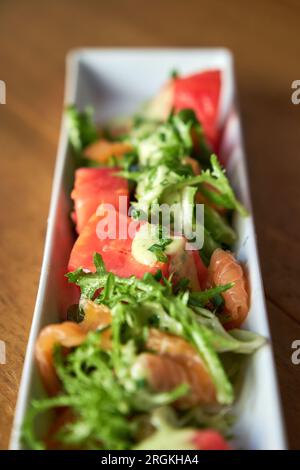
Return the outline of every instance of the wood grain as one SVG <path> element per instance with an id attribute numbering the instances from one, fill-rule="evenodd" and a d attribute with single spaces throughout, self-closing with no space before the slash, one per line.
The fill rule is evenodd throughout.
<path id="1" fill-rule="evenodd" d="M 297 395 L 300 389 L 300 368 L 291 364 L 291 342 L 300 337 L 299 288 L 300 275 L 299 260 L 300 251 L 299 218 L 300 210 L 299 159 L 300 137 L 299 129 L 300 108 L 291 104 L 291 82 L 299 77 L 300 42 L 299 37 L 300 4 L 296 0 L 243 2 L 239 1 L 162 1 L 142 2 L 137 0 L 129 1 L 29 1 L 2 0 L 0 4 L 0 77 L 7 84 L 7 105 L 0 105 L 1 178 L 0 191 L 0 286 L 0 338 L 7 343 L 7 365 L 0 365 L 0 448 L 7 448 L 19 382 L 38 284 L 55 156 L 62 108 L 65 56 L 70 48 L 88 46 L 227 46 L 234 52 L 250 174 L 253 202 L 267 303 L 289 440 L 291 448 L 300 448 L 300 406 Z"/>

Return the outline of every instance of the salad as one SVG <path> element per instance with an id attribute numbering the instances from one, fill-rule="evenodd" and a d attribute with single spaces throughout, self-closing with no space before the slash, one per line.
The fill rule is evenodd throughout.
<path id="1" fill-rule="evenodd" d="M 246 357 L 264 345 L 264 338 L 242 328 L 250 307 L 249 287 L 245 270 L 232 251 L 237 238 L 231 222 L 234 213 L 247 218 L 248 211 L 237 199 L 218 157 L 222 135 L 219 114 L 223 78 L 219 70 L 210 70 L 184 77 L 174 72 L 157 95 L 142 106 L 135 115 L 116 119 L 99 130 L 94 123 L 91 109 L 81 111 L 70 105 L 66 112 L 70 144 L 76 164 L 73 189 L 70 196 L 73 202 L 72 216 L 76 238 L 66 270 L 66 277 L 76 290 L 79 299 L 65 314 L 65 322 L 44 326 L 38 337 L 35 349 L 36 361 L 47 397 L 32 401 L 23 428 L 23 441 L 28 449 L 176 449 L 225 450 L 233 448 L 234 401 Z M 36 420 L 41 413 L 48 413 L 52 423 L 42 440 L 36 435 Z"/>

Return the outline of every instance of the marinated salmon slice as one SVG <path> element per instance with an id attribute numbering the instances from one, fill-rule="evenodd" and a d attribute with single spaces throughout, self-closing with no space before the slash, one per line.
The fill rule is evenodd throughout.
<path id="1" fill-rule="evenodd" d="M 60 324 L 52 324 L 43 328 L 38 337 L 35 348 L 35 356 L 44 385 L 49 395 L 54 395 L 58 393 L 60 387 L 59 380 L 56 373 L 54 365 L 53 354 L 54 348 L 58 345 L 68 349 L 78 346 L 84 341 L 88 332 L 102 328 L 111 323 L 111 315 L 109 309 L 103 305 L 98 305 L 90 301 L 86 301 L 84 308 L 85 315 L 84 320 L 80 323 L 76 323 L 67 321 Z M 111 334 L 110 330 L 105 330 L 101 336 L 101 346 L 105 349 L 111 348 Z"/>
<path id="2" fill-rule="evenodd" d="M 128 143 L 124 142 L 111 142 L 105 139 L 101 139 L 96 142 L 90 145 L 86 148 L 84 153 L 85 157 L 103 164 L 107 163 L 110 157 L 116 157 L 117 159 L 121 157 L 128 152 L 132 151 L 133 149 L 132 145 Z"/>
<path id="3" fill-rule="evenodd" d="M 177 401 L 177 406 L 183 408 L 199 404 L 208 404 L 216 402 L 215 388 L 207 369 L 196 350 L 182 338 L 162 332 L 153 328 L 149 332 L 148 338 L 145 346 L 150 352 L 140 354 L 133 368 L 133 373 L 142 373 L 147 379 L 151 388 L 156 392 L 169 391 L 184 383 L 190 387 L 188 394 Z M 88 299 L 84 305 L 85 318 L 81 323 L 66 322 L 56 325 L 49 325 L 42 330 L 37 340 L 35 352 L 38 365 L 45 388 L 50 395 L 56 394 L 59 390 L 60 386 L 53 362 L 53 352 L 56 344 L 68 349 L 80 345 L 85 339 L 88 332 L 102 328 L 111 324 L 111 312 L 106 306 L 96 304 Z M 111 349 L 111 329 L 106 329 L 101 336 L 101 348 L 106 349 Z"/>
<path id="4" fill-rule="evenodd" d="M 146 348 L 157 354 L 149 353 L 142 353 L 138 358 L 134 366 L 133 373 L 143 375 L 148 381 L 151 388 L 157 392 L 161 392 L 170 391 L 182 384 L 186 383 L 189 387 L 188 393 L 177 401 L 178 408 L 185 408 L 200 404 L 211 404 L 216 403 L 216 390 L 209 373 L 205 365 L 194 347 L 182 338 L 162 332 L 156 329 L 151 329 L 146 344 Z"/>
<path id="5" fill-rule="evenodd" d="M 53 361 L 53 352 L 56 345 L 59 345 L 68 348 L 79 346 L 84 341 L 86 334 L 80 327 L 78 324 L 71 322 L 66 322 L 59 324 L 53 324 L 45 327 L 40 333 L 35 346 L 35 356 L 43 383 L 49 395 L 54 395 L 58 393 L 60 387 L 58 378 L 55 369 Z"/>
<path id="6" fill-rule="evenodd" d="M 226 329 L 236 328 L 240 326 L 246 318 L 249 310 L 249 298 L 247 290 L 247 285 L 244 273 L 242 268 L 231 252 L 220 249 L 216 249 L 213 254 L 210 261 L 208 283 L 213 286 L 221 286 L 230 283 L 234 283 L 234 286 L 221 294 L 225 303 L 226 314 L 227 312 L 229 316 L 229 321 L 225 323 Z"/>

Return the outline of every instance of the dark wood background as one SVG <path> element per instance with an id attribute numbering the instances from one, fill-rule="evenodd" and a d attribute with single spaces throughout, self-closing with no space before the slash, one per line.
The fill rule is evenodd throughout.
<path id="1" fill-rule="evenodd" d="M 300 2 L 296 0 L 274 1 L 211 0 L 207 1 L 147 1 L 81 1 L 71 0 L 49 1 L 34 1 L 0 0 L 0 78 L 7 83 L 7 105 L 0 105 L 0 153 L 1 157 L 0 210 L 0 338 L 7 343 L 7 365 L 0 365 L 0 448 L 7 447 L 39 278 L 52 179 L 62 108 L 66 52 L 72 48 L 87 46 L 226 46 L 234 52 L 247 153 L 254 210 L 266 297 L 289 440 L 291 448 L 300 448 L 300 367 L 291 364 L 291 344 L 294 339 L 300 339 L 300 249 L 300 182 L 299 177 L 300 107 L 291 104 L 291 81 L 300 78 Z"/>

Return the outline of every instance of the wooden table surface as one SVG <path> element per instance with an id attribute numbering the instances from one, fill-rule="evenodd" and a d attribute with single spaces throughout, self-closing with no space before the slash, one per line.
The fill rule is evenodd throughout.
<path id="1" fill-rule="evenodd" d="M 88 46 L 227 46 L 235 55 L 237 78 L 248 158 L 253 203 L 267 304 L 290 447 L 300 449 L 300 367 L 291 363 L 291 344 L 294 339 L 300 339 L 300 238 L 299 234 L 300 184 L 299 178 L 300 164 L 300 107 L 291 104 L 291 81 L 300 78 L 300 45 L 299 36 L 300 4 L 296 0 L 274 1 L 171 1 L 88 1 L 64 0 L 47 2 L 33 1 L 2 0 L 0 4 L 0 79 L 7 83 L 7 105 L 0 105 L 0 153 L 1 157 L 0 212 L 1 225 L 0 234 L 0 338 L 7 344 L 7 364 L 0 366 L 0 448 L 7 448 L 19 383 L 39 279 L 53 171 L 61 119 L 66 53 L 70 48 Z"/>

